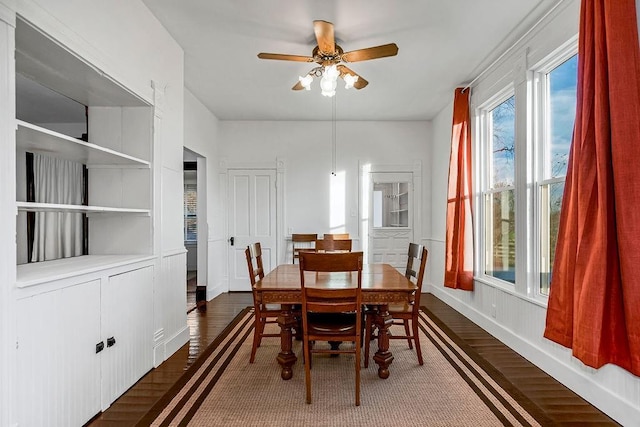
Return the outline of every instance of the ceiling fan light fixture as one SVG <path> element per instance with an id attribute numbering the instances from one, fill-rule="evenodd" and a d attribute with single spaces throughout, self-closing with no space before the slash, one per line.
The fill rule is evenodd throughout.
<path id="1" fill-rule="evenodd" d="M 345 74 L 344 77 L 345 85 L 345 89 L 349 89 L 353 87 L 354 87 L 354 85 L 358 80 L 359 76 L 355 75 L 356 76 L 349 74 Z"/>
<path id="2" fill-rule="evenodd" d="M 326 75 L 324 75 L 321 80 L 320 85 L 322 92 L 321 92 L 323 96 L 331 97 L 335 95 L 335 90 L 337 86 L 337 81 L 333 79 L 332 79 Z"/>
<path id="3" fill-rule="evenodd" d="M 305 77 L 299 76 L 299 81 L 301 85 L 302 85 L 304 89 L 309 90 L 311 89 L 311 84 L 313 80 L 313 77 L 310 75 L 306 75 Z"/>
<path id="4" fill-rule="evenodd" d="M 257 55 L 261 59 L 291 61 L 318 64 L 310 71 L 306 77 L 299 77 L 299 81 L 290 89 L 297 91 L 304 89 L 309 90 L 313 78 L 319 78 L 323 96 L 334 97 L 338 76 L 345 80 L 345 89 L 353 88 L 360 90 L 366 87 L 369 82 L 347 67 L 344 63 L 358 62 L 398 55 L 398 45 L 392 43 L 344 52 L 343 48 L 336 43 L 333 23 L 327 21 L 319 20 L 313 20 L 314 30 L 317 43 L 310 56 L 269 53 L 262 52 Z"/>
<path id="5" fill-rule="evenodd" d="M 320 86 L 322 90 L 322 96 L 332 97 L 336 94 L 335 90 L 337 86 L 337 79 L 340 73 L 337 69 L 336 64 L 328 66 L 325 66 L 322 79 L 321 78 Z"/>

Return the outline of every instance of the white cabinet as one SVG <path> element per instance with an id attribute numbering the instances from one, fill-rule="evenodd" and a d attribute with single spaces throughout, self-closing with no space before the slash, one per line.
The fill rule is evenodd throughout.
<path id="1" fill-rule="evenodd" d="M 117 274 L 104 273 L 104 277 L 23 298 L 18 300 L 18 365 L 19 379 L 16 399 L 18 406 L 18 420 L 20 425 L 57 425 L 61 426 L 82 425 L 96 414 L 107 407 L 151 368 L 153 363 L 153 313 L 148 302 L 153 287 L 153 267 L 149 266 Z"/>
<path id="2" fill-rule="evenodd" d="M 150 303 L 153 292 L 153 268 L 147 267 L 109 277 L 101 292 L 101 336 L 105 344 L 105 350 L 102 355 L 102 408 L 105 409 L 117 398 L 153 367 L 153 309 Z"/>
<path id="3" fill-rule="evenodd" d="M 17 361 L 17 392 L 18 418 L 20 426 L 55 425 L 81 425 L 100 411 L 101 356 L 96 353 L 96 345 L 100 340 L 100 279 L 54 291 L 43 293 L 19 300 L 17 307 Z"/>

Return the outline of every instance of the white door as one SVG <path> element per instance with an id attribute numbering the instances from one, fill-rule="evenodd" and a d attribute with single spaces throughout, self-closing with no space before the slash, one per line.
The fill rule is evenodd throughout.
<path id="1" fill-rule="evenodd" d="M 413 222 L 414 202 L 413 194 L 414 190 L 412 173 L 384 172 L 370 173 L 370 189 L 368 259 L 369 263 L 388 263 L 399 269 L 403 274 L 406 267 L 408 246 L 413 241 L 414 231 Z"/>
<path id="2" fill-rule="evenodd" d="M 246 260 L 244 251 L 249 244 L 257 242 L 261 243 L 265 274 L 275 267 L 277 256 L 276 246 L 277 242 L 276 229 L 276 171 L 269 169 L 229 170 L 228 179 L 229 257 L 229 291 L 251 291 Z"/>

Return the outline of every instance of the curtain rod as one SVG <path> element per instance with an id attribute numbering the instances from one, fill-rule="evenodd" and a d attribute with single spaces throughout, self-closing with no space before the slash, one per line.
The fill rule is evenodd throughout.
<path id="1" fill-rule="evenodd" d="M 475 83 L 488 71 L 501 60 L 509 53 L 526 37 L 544 20 L 553 12 L 557 9 L 560 4 L 563 3 L 563 0 L 557 0 L 559 1 L 540 18 L 532 26 L 496 59 L 473 79 L 471 82 L 466 85 L 462 90 L 463 93 L 468 89 Z"/>

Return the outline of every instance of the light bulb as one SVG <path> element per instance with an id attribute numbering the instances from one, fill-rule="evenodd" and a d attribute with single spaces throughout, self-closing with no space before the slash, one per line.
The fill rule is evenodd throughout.
<path id="1" fill-rule="evenodd" d="M 335 64 L 324 68 L 326 69 L 324 75 L 332 80 L 337 80 L 337 79 L 340 74 L 341 73 L 337 70 L 337 66 Z"/>
<path id="2" fill-rule="evenodd" d="M 345 89 L 349 89 L 353 87 L 354 87 L 354 85 L 358 80 L 359 76 L 354 76 L 349 74 L 345 74 L 344 78 L 345 82 Z"/>
<path id="3" fill-rule="evenodd" d="M 322 95 L 325 96 L 331 97 L 335 95 L 335 91 L 337 84 L 336 80 L 333 79 L 326 74 L 322 77 L 320 84 L 320 86 L 322 90 Z"/>
<path id="4" fill-rule="evenodd" d="M 311 90 L 311 86 L 310 86 L 313 80 L 312 76 L 310 75 L 304 76 L 306 77 L 299 76 L 299 81 L 303 87 L 307 90 Z"/>

